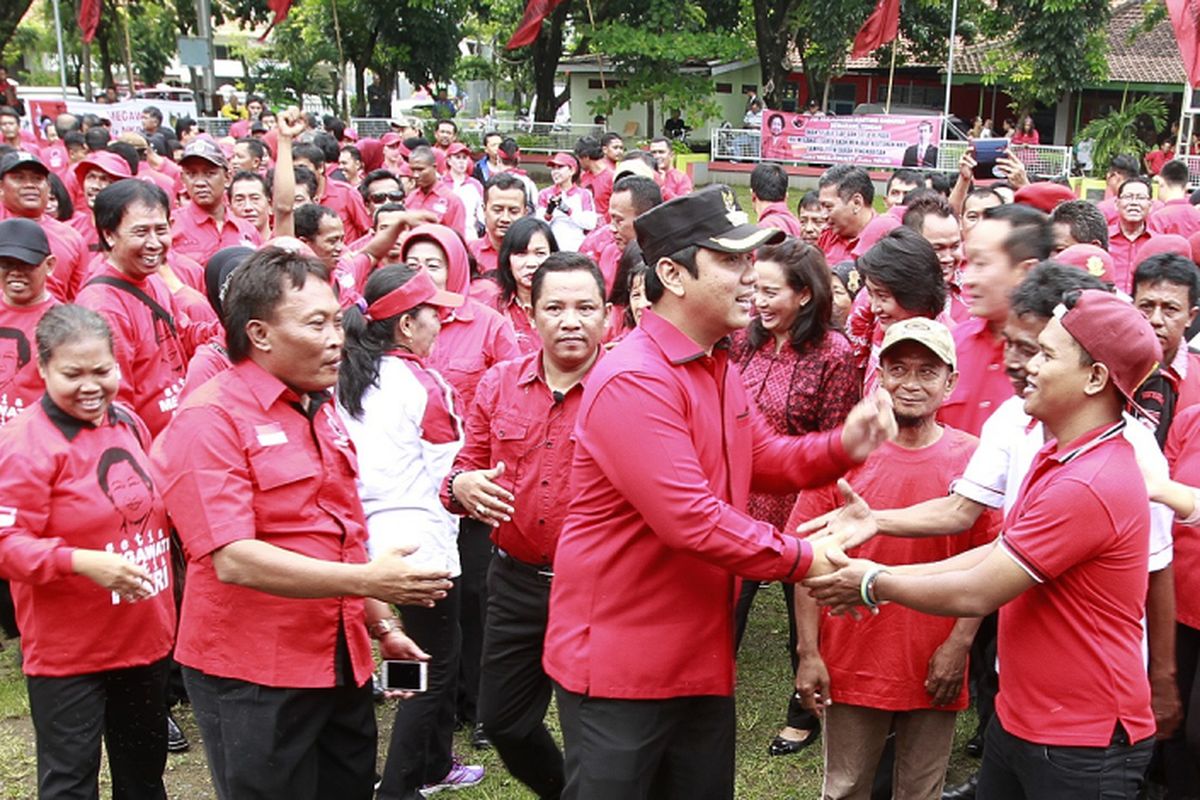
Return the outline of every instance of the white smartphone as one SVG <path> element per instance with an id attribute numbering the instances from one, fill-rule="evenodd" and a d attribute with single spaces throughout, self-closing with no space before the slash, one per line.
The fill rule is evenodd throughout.
<path id="1" fill-rule="evenodd" d="M 427 691 L 428 663 L 421 661 L 399 660 L 383 660 L 381 668 L 381 681 L 384 689 L 391 691 L 422 692 Z"/>

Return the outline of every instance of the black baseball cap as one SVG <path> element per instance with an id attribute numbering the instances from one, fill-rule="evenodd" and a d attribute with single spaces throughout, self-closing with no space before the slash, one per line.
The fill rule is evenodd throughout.
<path id="1" fill-rule="evenodd" d="M 15 217 L 0 222 L 0 258 L 12 258 L 32 266 L 40 265 L 51 252 L 47 236 L 39 224 L 32 219 Z"/>
<path id="2" fill-rule="evenodd" d="M 659 260 L 692 245 L 724 253 L 742 253 L 751 251 L 764 244 L 777 244 L 787 237 L 783 231 L 775 228 L 760 228 L 750 223 L 746 214 L 740 210 L 732 190 L 726 185 L 716 184 L 668 201 L 641 214 L 634 221 L 638 243 L 642 250 L 646 264 L 652 268 Z"/>
<path id="3" fill-rule="evenodd" d="M 43 162 L 35 155 L 26 151 L 20 150 L 7 154 L 0 159 L 0 177 L 15 169 L 25 166 L 30 166 L 45 175 L 49 175 L 49 170 Z"/>

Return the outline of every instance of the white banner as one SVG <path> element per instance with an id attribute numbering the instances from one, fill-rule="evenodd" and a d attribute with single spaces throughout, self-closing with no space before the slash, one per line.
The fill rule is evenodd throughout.
<path id="1" fill-rule="evenodd" d="M 146 107 L 153 106 L 159 109 L 164 116 L 163 125 L 173 126 L 176 120 L 183 117 L 196 117 L 196 111 L 193 103 L 150 99 L 131 99 L 112 104 L 95 103 L 72 99 L 64 100 L 60 97 L 24 97 L 29 114 L 26 118 L 31 124 L 31 129 L 39 141 L 44 141 L 41 123 L 46 118 L 52 124 L 58 114 L 66 112 L 78 116 L 93 114 L 110 121 L 112 134 L 114 138 L 127 131 L 141 132 L 142 128 L 142 113 Z"/>

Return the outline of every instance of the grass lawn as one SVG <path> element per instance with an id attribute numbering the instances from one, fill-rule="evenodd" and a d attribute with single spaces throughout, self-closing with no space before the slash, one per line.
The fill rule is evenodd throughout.
<path id="1" fill-rule="evenodd" d="M 791 679 L 786 651 L 787 627 L 781 592 L 773 586 L 759 593 L 740 658 L 738 704 L 737 798 L 756 799 L 819 798 L 821 781 L 820 744 L 792 757 L 768 757 L 766 747 L 782 722 Z M 26 799 L 36 797 L 34 743 L 24 685 L 18 666 L 16 642 L 9 640 L 0 654 L 0 798 Z M 194 745 L 189 753 L 169 756 L 166 779 L 171 800 L 202 800 L 213 797 L 203 751 L 190 709 L 177 710 L 177 718 Z M 477 787 L 455 793 L 462 800 L 527 800 L 535 797 L 508 775 L 493 751 L 474 752 L 464 739 L 457 748 L 461 755 L 488 768 L 487 778 Z M 974 725 L 973 714 L 961 715 L 949 780 L 959 780 L 976 764 L 960 752 Z M 378 706 L 380 725 L 380 759 L 384 758 L 391 715 L 389 705 Z"/>

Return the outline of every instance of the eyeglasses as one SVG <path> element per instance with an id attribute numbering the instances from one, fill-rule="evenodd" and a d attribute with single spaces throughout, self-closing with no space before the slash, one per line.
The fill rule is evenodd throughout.
<path id="1" fill-rule="evenodd" d="M 403 191 L 395 191 L 393 192 L 383 192 L 373 193 L 369 195 L 369 200 L 374 203 L 378 204 L 390 201 L 395 202 L 403 201 L 406 197 Z"/>
<path id="2" fill-rule="evenodd" d="M 1127 202 L 1149 202 L 1151 198 L 1149 195 L 1119 195 L 1118 199 Z"/>

